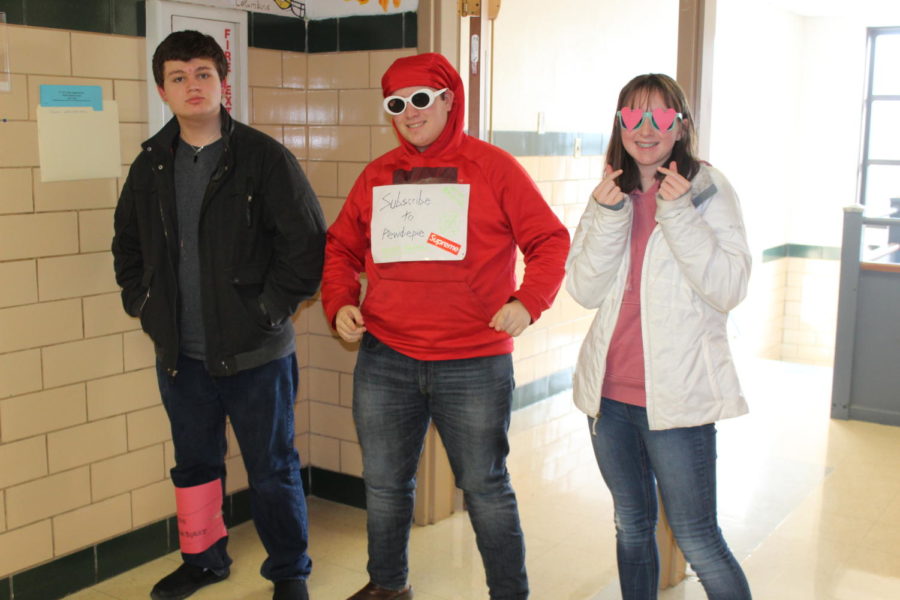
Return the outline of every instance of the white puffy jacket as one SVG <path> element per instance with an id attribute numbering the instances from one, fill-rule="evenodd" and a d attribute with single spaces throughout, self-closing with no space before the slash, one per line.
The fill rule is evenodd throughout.
<path id="1" fill-rule="evenodd" d="M 671 202 L 657 198 L 656 225 L 648 240 L 641 276 L 641 315 L 648 422 L 651 429 L 657 430 L 701 425 L 748 412 L 728 346 L 726 328 L 727 314 L 745 297 L 751 263 L 738 197 L 725 177 L 715 169 L 704 164 L 692 182 L 691 192 Z M 609 343 L 618 317 L 630 260 L 629 246 L 633 210 L 631 198 L 626 198 L 621 210 L 610 209 L 590 200 L 577 228 L 566 265 L 568 291 L 581 306 L 598 309 L 580 351 L 574 377 L 574 401 L 588 415 L 598 417 Z"/>

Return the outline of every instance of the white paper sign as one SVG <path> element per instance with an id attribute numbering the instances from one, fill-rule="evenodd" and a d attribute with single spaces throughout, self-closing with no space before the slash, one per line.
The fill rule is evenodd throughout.
<path id="1" fill-rule="evenodd" d="M 371 246 L 374 263 L 439 260 L 444 261 L 459 261 L 465 257 L 467 246 L 468 209 L 470 188 L 468 184 L 408 184 L 373 187 L 371 230 Z"/>
<path id="2" fill-rule="evenodd" d="M 111 100 L 103 100 L 103 111 L 97 111 L 90 107 L 37 106 L 37 119 L 41 181 L 46 182 L 117 177 L 121 175 L 122 159 L 120 149 L 120 136 L 117 103 Z"/>

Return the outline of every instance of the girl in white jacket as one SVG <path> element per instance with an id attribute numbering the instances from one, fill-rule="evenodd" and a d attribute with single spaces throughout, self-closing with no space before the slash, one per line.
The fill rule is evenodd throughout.
<path id="1" fill-rule="evenodd" d="M 737 196 L 723 175 L 694 156 L 694 125 L 683 93 L 675 81 L 666 75 L 650 74 L 636 77 L 620 91 L 604 177 L 594 190 L 579 224 L 567 262 L 567 289 L 579 304 L 598 310 L 579 355 L 574 381 L 575 403 L 588 415 L 597 463 L 614 499 L 619 577 L 624 600 L 657 599 L 659 565 L 655 537 L 657 514 L 657 483 L 677 542 L 712 600 L 748 600 L 751 596 L 746 578 L 723 538 L 717 522 L 715 471 L 715 420 L 744 414 L 747 409 L 730 355 L 726 333 L 727 313 L 745 297 L 751 262 Z"/>

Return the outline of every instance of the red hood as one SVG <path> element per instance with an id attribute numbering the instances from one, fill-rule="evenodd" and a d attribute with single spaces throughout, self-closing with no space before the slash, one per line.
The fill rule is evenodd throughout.
<path id="1" fill-rule="evenodd" d="M 395 60 L 384 74 L 381 81 L 384 98 L 397 90 L 413 86 L 425 86 L 437 89 L 447 88 L 454 93 L 453 105 L 448 115 L 447 124 L 437 140 L 421 153 L 424 158 L 437 156 L 459 145 L 464 137 L 463 124 L 465 109 L 465 101 L 463 83 L 457 71 L 443 55 L 435 53 L 424 53 Z M 415 146 L 403 138 L 398 131 L 398 138 L 405 149 L 409 152 L 419 154 Z"/>

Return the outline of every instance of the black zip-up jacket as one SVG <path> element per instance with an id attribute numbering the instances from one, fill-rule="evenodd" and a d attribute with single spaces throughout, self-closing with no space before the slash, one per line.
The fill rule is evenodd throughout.
<path id="1" fill-rule="evenodd" d="M 213 376 L 231 375 L 287 355 L 293 350 L 295 333 L 290 318 L 301 302 L 315 294 L 321 281 L 326 226 L 318 200 L 293 155 L 274 139 L 233 119 L 221 109 L 223 152 L 202 200 L 198 237 L 201 301 L 206 341 L 206 365 Z M 126 312 L 138 318 L 154 343 L 158 360 L 169 373 L 174 375 L 179 351 L 178 240 L 173 165 L 180 129 L 174 117 L 154 136 L 142 144 L 143 150 L 132 164 L 115 211 L 115 233 L 112 244 L 116 277 Z"/>

